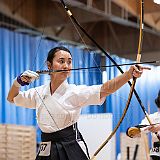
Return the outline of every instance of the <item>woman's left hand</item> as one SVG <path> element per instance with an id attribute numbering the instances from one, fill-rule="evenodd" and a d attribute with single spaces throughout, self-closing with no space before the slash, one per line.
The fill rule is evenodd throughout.
<path id="1" fill-rule="evenodd" d="M 150 70 L 152 69 L 148 67 L 136 66 L 131 66 L 129 70 L 130 73 L 133 77 L 137 78 L 141 77 L 142 74 L 144 69 Z"/>

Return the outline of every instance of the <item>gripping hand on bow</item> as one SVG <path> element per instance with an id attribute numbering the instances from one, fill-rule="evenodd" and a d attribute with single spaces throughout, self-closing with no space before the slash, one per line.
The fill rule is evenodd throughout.
<path id="1" fill-rule="evenodd" d="M 144 67 L 137 65 L 135 66 L 131 66 L 128 71 L 132 76 L 133 77 L 137 78 L 141 77 L 142 74 L 144 69 L 150 70 L 150 68 L 148 67 Z"/>
<path id="2" fill-rule="evenodd" d="M 35 80 L 39 78 L 39 74 L 37 74 L 37 73 L 30 70 L 26 70 L 28 71 L 25 71 L 18 76 L 14 82 L 14 85 L 18 87 L 28 85 L 34 81 Z"/>

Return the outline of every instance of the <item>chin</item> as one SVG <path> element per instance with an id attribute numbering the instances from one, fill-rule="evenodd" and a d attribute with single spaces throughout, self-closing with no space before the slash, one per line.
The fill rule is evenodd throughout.
<path id="1" fill-rule="evenodd" d="M 60 79 L 64 79 L 64 80 L 68 78 L 69 77 L 68 74 L 63 74 L 58 78 Z"/>
<path id="2" fill-rule="evenodd" d="M 67 77 L 65 78 L 70 77 L 71 73 L 69 72 L 63 72 L 62 76 L 63 75 Z"/>

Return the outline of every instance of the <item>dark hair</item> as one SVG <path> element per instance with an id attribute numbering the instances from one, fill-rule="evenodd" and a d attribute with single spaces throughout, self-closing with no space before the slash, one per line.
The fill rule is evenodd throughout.
<path id="1" fill-rule="evenodd" d="M 72 57 L 71 53 L 66 47 L 62 46 L 58 46 L 58 47 L 53 48 L 48 52 L 47 61 L 49 61 L 52 65 L 52 61 L 55 55 L 55 53 L 61 50 L 65 51 L 69 53 L 70 53 L 70 54 Z"/>
<path id="2" fill-rule="evenodd" d="M 157 98 L 156 97 L 155 102 L 158 108 L 160 108 L 160 90 L 159 90 Z"/>

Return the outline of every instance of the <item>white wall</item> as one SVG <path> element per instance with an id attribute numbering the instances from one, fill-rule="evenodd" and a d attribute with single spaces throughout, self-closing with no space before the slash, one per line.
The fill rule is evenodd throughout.
<path id="1" fill-rule="evenodd" d="M 92 158 L 92 156 L 98 147 L 101 145 L 111 132 L 112 130 L 112 114 L 108 113 L 106 114 L 89 114 L 81 115 L 81 116 L 78 122 L 78 127 L 84 138 L 88 146 L 90 155 Z M 97 155 L 96 160 L 115 160 L 115 137 L 113 137 L 111 141 L 101 150 L 101 152 Z"/>

